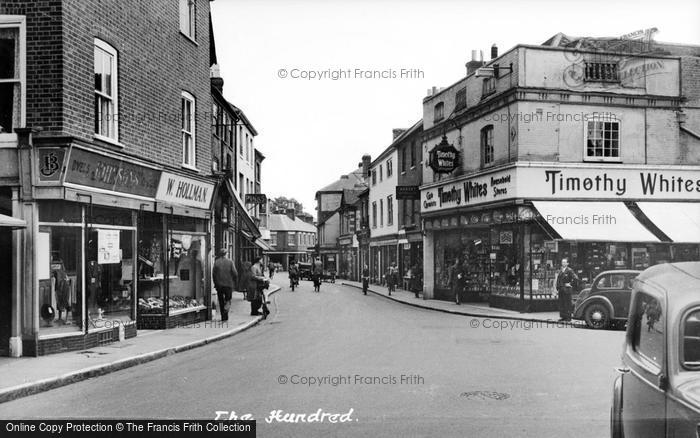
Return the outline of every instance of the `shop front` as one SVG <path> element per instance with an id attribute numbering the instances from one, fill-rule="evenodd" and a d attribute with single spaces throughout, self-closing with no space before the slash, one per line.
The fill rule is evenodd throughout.
<path id="1" fill-rule="evenodd" d="M 398 267 L 400 280 L 398 286 L 403 289 L 411 291 L 422 291 L 423 247 L 422 235 L 420 231 L 408 233 L 400 229 L 398 242 L 399 260 Z"/>
<path id="2" fill-rule="evenodd" d="M 645 269 L 653 264 L 700 259 L 700 227 L 697 220 L 700 215 L 700 169 L 684 167 L 675 170 L 621 166 L 602 169 L 591 166 L 541 166 L 513 166 L 493 172 L 424 187 L 422 194 L 425 240 L 426 295 L 437 299 L 454 300 L 449 274 L 456 269 L 467 274 L 459 287 L 464 301 L 488 301 L 492 306 L 519 310 L 544 311 L 556 309 L 555 280 L 562 258 L 566 257 L 584 284 L 590 284 L 600 272 L 613 269 Z M 681 192 L 664 190 L 672 186 L 657 185 L 654 190 L 645 183 L 656 175 L 657 181 L 683 181 Z"/>
<path id="3" fill-rule="evenodd" d="M 24 212 L 28 225 L 25 238 L 33 244 L 24 261 L 27 268 L 24 276 L 26 299 L 22 314 L 22 347 L 24 355 L 39 355 L 92 347 L 135 336 L 138 329 L 173 327 L 208 318 L 210 255 L 209 207 L 214 187 L 212 183 L 164 171 L 156 166 L 114 154 L 100 153 L 73 145 L 65 148 L 37 148 L 33 177 L 34 203 L 25 203 Z"/>
<path id="4" fill-rule="evenodd" d="M 345 236 L 338 239 L 340 254 L 338 277 L 353 281 L 359 281 L 358 264 L 358 249 L 359 245 L 357 240 L 354 235 L 352 236 Z"/>
<path id="5" fill-rule="evenodd" d="M 398 267 L 398 241 L 395 236 L 381 238 L 372 238 L 370 242 L 370 282 L 376 284 L 382 285 L 386 284 L 386 275 L 388 268 L 394 264 Z"/>

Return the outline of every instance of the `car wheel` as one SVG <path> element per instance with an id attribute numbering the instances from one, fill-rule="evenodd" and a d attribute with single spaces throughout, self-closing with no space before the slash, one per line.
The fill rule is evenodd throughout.
<path id="1" fill-rule="evenodd" d="M 588 305 L 584 311 L 584 319 L 588 327 L 595 329 L 607 329 L 610 324 L 610 313 L 607 307 L 601 303 L 594 303 L 589 305 Z"/>

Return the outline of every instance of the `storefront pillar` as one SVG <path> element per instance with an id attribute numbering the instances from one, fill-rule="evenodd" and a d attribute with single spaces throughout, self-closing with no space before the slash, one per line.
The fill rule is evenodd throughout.
<path id="1" fill-rule="evenodd" d="M 23 234 L 27 231 L 23 230 L 12 230 L 12 265 L 11 270 L 12 274 L 11 321 L 9 347 L 9 357 L 21 357 L 23 352 L 22 345 L 22 327 L 21 323 L 22 311 L 22 301 L 23 281 Z M 19 188 L 12 188 L 12 212 L 14 217 L 21 217 L 21 205 L 19 201 Z"/>
<path id="2" fill-rule="evenodd" d="M 435 262 L 434 258 L 435 254 L 434 243 L 434 231 L 425 231 L 426 234 L 423 240 L 424 243 L 423 248 L 423 299 L 434 299 L 435 275 L 434 277 L 435 269 Z"/>

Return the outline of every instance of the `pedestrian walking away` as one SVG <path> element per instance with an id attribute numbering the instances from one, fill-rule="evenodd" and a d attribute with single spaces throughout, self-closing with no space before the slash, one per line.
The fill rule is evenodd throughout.
<path id="1" fill-rule="evenodd" d="M 227 321 L 231 302 L 233 289 L 238 280 L 238 275 L 233 261 L 226 257 L 227 252 L 227 248 L 221 248 L 214 263 L 212 274 L 213 278 L 214 286 L 217 292 L 221 313 L 221 321 Z"/>
<path id="2" fill-rule="evenodd" d="M 297 288 L 299 284 L 299 273 L 298 266 L 295 261 L 291 261 L 290 264 L 289 270 L 288 275 L 289 273 L 290 287 L 293 292 L 296 286 Z"/>
<path id="3" fill-rule="evenodd" d="M 369 269 L 367 265 L 365 263 L 362 273 L 362 285 L 363 295 L 367 295 L 368 286 L 369 282 Z"/>
<path id="4" fill-rule="evenodd" d="M 314 292 L 320 292 L 320 288 L 323 271 L 323 266 L 321 261 L 317 258 L 314 262 L 313 270 L 312 273 L 312 277 L 314 285 Z"/>
<path id="5" fill-rule="evenodd" d="M 555 282 L 559 300 L 558 303 L 559 305 L 560 321 L 571 321 L 573 308 L 572 301 L 572 293 L 579 280 L 577 275 L 569 266 L 568 258 L 563 258 L 561 262 L 561 269 L 558 274 Z"/>

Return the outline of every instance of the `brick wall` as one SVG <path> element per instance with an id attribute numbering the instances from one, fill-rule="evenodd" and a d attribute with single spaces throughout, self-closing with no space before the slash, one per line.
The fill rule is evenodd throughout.
<path id="1" fill-rule="evenodd" d="M 197 0 L 196 44 L 179 32 L 179 2 L 171 0 L 84 0 L 78 1 L 58 0 L 28 1 L 10 0 L 0 3 L 0 14 L 26 15 L 27 24 L 27 126 L 40 126 L 43 130 L 40 136 L 68 135 L 92 142 L 94 130 L 94 39 L 98 38 L 112 45 L 118 51 L 118 110 L 120 114 L 119 141 L 123 148 L 97 142 L 99 146 L 114 149 L 166 165 L 180 167 L 182 160 L 180 124 L 180 97 L 183 90 L 196 97 L 197 120 L 195 130 L 197 145 L 197 167 L 207 173 L 210 168 L 211 102 L 209 71 L 209 0 Z"/>

